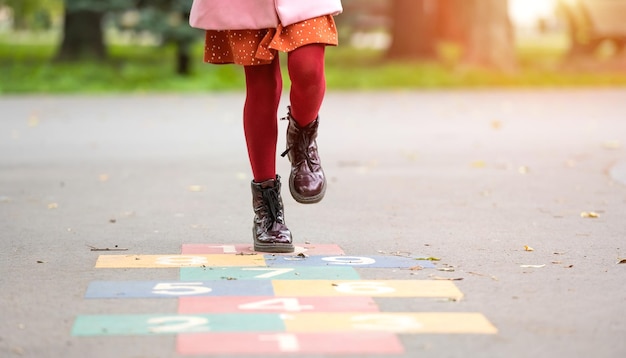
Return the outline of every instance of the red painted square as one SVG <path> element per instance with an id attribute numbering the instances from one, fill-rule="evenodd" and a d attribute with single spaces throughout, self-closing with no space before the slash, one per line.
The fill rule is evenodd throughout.
<path id="1" fill-rule="evenodd" d="M 379 312 L 378 306 L 371 297 L 273 297 L 269 296 L 261 297 L 240 297 L 209 296 L 205 297 L 180 297 L 179 302 L 178 314 L 226 313 L 289 313 L 312 312 Z"/>
<path id="2" fill-rule="evenodd" d="M 247 254 L 256 253 L 253 250 L 252 244 L 234 244 L 230 245 L 226 244 L 182 244 L 181 254 L 235 254 L 240 253 Z M 345 255 L 344 251 L 337 245 L 333 244 L 325 244 L 321 245 L 313 244 L 299 244 L 295 243 L 296 249 L 294 253 L 282 254 L 276 254 L 279 255 L 293 255 L 302 252 L 308 255 Z M 258 253 L 262 255 L 266 253 Z"/>
<path id="3" fill-rule="evenodd" d="M 260 355 L 283 354 L 404 354 L 404 348 L 396 335 L 385 333 L 318 333 L 297 334 L 276 332 L 278 333 L 217 333 L 183 334 L 179 335 L 177 341 L 177 350 L 179 354 L 186 355 L 239 354 Z"/>

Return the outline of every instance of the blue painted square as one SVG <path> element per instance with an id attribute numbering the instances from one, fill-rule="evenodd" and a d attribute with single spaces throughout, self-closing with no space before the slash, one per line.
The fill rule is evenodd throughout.
<path id="1" fill-rule="evenodd" d="M 186 297 L 209 296 L 273 296 L 274 294 L 272 285 L 270 281 L 258 281 L 218 280 L 213 281 L 99 281 L 90 282 L 84 298 L 171 298 Z"/>
<path id="2" fill-rule="evenodd" d="M 342 267 L 365 268 L 410 268 L 418 265 L 424 268 L 434 268 L 433 262 L 425 260 L 418 260 L 409 257 L 391 256 L 370 256 L 366 257 L 358 256 L 310 256 L 306 257 L 292 256 L 265 255 L 266 264 L 270 267 L 289 266 L 299 267 L 304 266 Z"/>

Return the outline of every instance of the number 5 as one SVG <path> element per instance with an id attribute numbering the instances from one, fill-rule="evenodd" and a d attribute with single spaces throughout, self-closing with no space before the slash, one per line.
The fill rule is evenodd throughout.
<path id="1" fill-rule="evenodd" d="M 203 286 L 203 282 L 177 282 L 173 283 L 159 283 L 153 287 L 152 293 L 156 294 L 176 296 L 185 295 L 195 295 L 208 293 L 212 291 L 212 289 L 208 287 Z"/>

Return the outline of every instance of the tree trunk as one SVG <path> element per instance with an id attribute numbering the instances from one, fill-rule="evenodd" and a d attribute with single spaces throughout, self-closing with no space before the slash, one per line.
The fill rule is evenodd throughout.
<path id="1" fill-rule="evenodd" d="M 85 59 L 96 60 L 104 60 L 107 56 L 102 27 L 102 22 L 104 13 L 95 11 L 85 10 L 77 11 L 66 11 L 64 18 L 63 35 L 62 43 L 56 56 L 56 60 L 63 61 L 76 61 Z"/>
<path id="2" fill-rule="evenodd" d="M 177 66 L 176 71 L 177 75 L 186 76 L 190 75 L 191 59 L 189 45 L 184 41 L 176 41 L 176 60 Z"/>
<path id="3" fill-rule="evenodd" d="M 508 71 L 516 68 L 515 43 L 513 28 L 508 13 L 508 0 L 460 0 L 456 2 L 461 6 L 457 14 L 465 14 L 466 18 L 462 20 L 466 26 L 464 45 L 464 62 L 471 65 Z"/>
<path id="4" fill-rule="evenodd" d="M 431 59 L 436 58 L 437 54 L 436 47 L 437 42 L 436 33 L 436 24 L 437 0 L 393 0 L 391 8 L 392 23 L 391 28 L 392 43 L 387 53 L 387 57 L 393 59 Z"/>

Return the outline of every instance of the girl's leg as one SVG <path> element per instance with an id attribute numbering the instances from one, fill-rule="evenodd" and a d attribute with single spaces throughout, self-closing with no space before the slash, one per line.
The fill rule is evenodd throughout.
<path id="1" fill-rule="evenodd" d="M 258 183 L 275 178 L 276 174 L 276 150 L 278 130 L 277 114 L 282 88 L 282 81 L 278 55 L 270 65 L 245 66 L 246 90 L 246 99 L 244 107 L 244 130 L 249 158 L 253 174 L 254 181 Z"/>
<path id="2" fill-rule="evenodd" d="M 299 125 L 303 127 L 314 121 L 317 117 L 325 94 L 326 86 L 324 68 L 325 44 L 311 44 L 296 49 L 288 54 L 288 69 L 291 82 L 290 98 L 291 108 L 291 114 Z"/>
<path id="3" fill-rule="evenodd" d="M 277 114 L 282 88 L 282 81 L 278 55 L 270 65 L 245 66 L 246 86 L 246 99 L 244 107 L 244 129 L 248 151 L 254 179 L 251 185 L 253 199 L 254 221 L 253 234 L 254 250 L 268 252 L 293 252 L 294 248 L 290 231 L 285 224 L 280 180 L 276 173 L 276 151 L 278 124 Z"/>
<path id="4" fill-rule="evenodd" d="M 288 68 L 291 81 L 289 123 L 287 130 L 287 149 L 285 153 L 289 155 L 291 166 L 289 181 L 290 192 L 295 200 L 301 203 L 317 203 L 324 197 L 326 188 L 326 180 L 318 153 L 318 149 L 316 141 L 319 123 L 318 115 L 325 93 L 324 59 L 325 45 L 321 44 L 313 44 L 301 47 L 288 54 Z"/>

